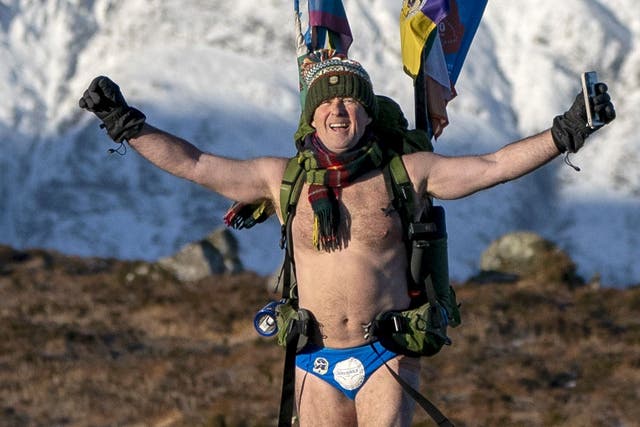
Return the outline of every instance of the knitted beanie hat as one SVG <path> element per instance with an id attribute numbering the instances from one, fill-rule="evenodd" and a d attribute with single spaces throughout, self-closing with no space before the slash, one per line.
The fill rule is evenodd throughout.
<path id="1" fill-rule="evenodd" d="M 300 76 L 301 101 L 303 110 L 302 115 L 303 122 L 309 125 L 312 121 L 315 109 L 323 102 L 335 97 L 348 97 L 353 98 L 360 102 L 371 117 L 376 119 L 378 107 L 369 75 L 360 63 L 329 49 L 322 49 L 310 53 L 301 58 L 299 65 Z"/>

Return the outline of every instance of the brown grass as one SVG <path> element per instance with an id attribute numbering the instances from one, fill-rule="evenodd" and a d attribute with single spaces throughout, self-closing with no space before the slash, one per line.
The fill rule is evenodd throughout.
<path id="1" fill-rule="evenodd" d="M 278 410 L 283 351 L 271 341 L 258 338 L 252 327 L 252 315 L 270 298 L 264 278 L 251 273 L 211 277 L 196 283 L 181 284 L 152 264 L 99 259 L 83 259 L 42 251 L 17 251 L 0 246 L 0 426 L 274 426 Z M 640 286 L 624 290 L 580 288 L 572 289 L 560 283 L 522 282 L 514 284 L 457 285 L 457 293 L 462 304 L 463 325 L 449 332 L 455 344 L 423 362 L 421 390 L 459 426 L 633 426 L 640 417 Z M 414 426 L 434 425 L 421 411 L 416 412 Z"/>

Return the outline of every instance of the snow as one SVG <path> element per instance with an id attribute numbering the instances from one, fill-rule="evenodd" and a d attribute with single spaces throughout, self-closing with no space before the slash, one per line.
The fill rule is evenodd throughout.
<path id="1" fill-rule="evenodd" d="M 113 146 L 93 116 L 78 109 L 77 100 L 95 75 L 108 75 L 120 85 L 129 103 L 143 110 L 151 123 L 189 140 L 207 151 L 242 158 L 264 155 L 291 155 L 299 108 L 291 1 L 254 2 L 151 0 L 41 0 L 0 0 L 0 209 L 0 242 L 18 247 L 45 247 L 76 254 L 154 260 L 220 227 L 227 200 L 153 168 L 131 150 L 125 157 L 106 153 Z M 640 237 L 640 141 L 634 121 L 640 114 L 640 4 L 634 0 L 581 0 L 522 2 L 490 1 L 457 85 L 458 96 L 449 106 L 451 124 L 436 144 L 436 151 L 448 154 L 482 153 L 549 127 L 554 116 L 566 110 L 579 90 L 579 73 L 593 68 L 609 86 L 618 112 L 618 120 L 592 137 L 586 147 L 570 159 L 583 170 L 577 174 L 559 159 L 528 176 L 461 200 L 442 203 L 447 208 L 451 275 L 460 281 L 477 272 L 480 254 L 492 240 L 509 231 L 527 229 L 551 239 L 572 255 L 585 279 L 598 274 L 605 285 L 624 286 L 640 282 Z M 373 78 L 375 91 L 398 100 L 412 120 L 412 82 L 401 70 L 397 23 L 400 0 L 344 0 L 354 35 L 351 57 L 362 62 Z M 237 232 L 246 266 L 268 275 L 283 257 L 278 248 L 279 226 L 273 221 L 252 230 Z"/>

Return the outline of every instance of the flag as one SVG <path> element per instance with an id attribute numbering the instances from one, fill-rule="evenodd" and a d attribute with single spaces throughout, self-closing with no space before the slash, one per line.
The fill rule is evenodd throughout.
<path id="1" fill-rule="evenodd" d="M 333 49 L 340 53 L 347 54 L 353 40 L 351 31 L 343 4 L 341 0 L 307 0 L 308 18 L 308 27 L 304 35 L 304 41 L 309 52 L 326 47 Z M 295 0 L 293 5 L 298 16 L 300 16 L 300 11 L 299 0 Z"/>
<path id="2" fill-rule="evenodd" d="M 446 105 L 456 96 L 455 84 L 485 8 L 487 0 L 404 0 L 400 16 L 401 48 L 404 71 L 414 79 L 416 104 L 416 126 L 426 130 L 437 138 L 448 124 Z"/>
<path id="3" fill-rule="evenodd" d="M 445 57 L 450 78 L 452 85 L 456 83 L 470 47 L 479 25 L 488 0 L 450 0 L 451 6 L 449 15 L 442 22 L 439 28 L 439 34 L 442 41 Z"/>
<path id="4" fill-rule="evenodd" d="M 415 79 L 419 72 L 422 61 L 422 55 L 424 51 L 429 51 L 434 41 L 438 34 L 438 25 L 447 15 L 449 8 L 449 0 L 425 0 L 421 1 L 413 0 L 403 0 L 400 18 L 401 49 L 404 71 Z"/>
<path id="5" fill-rule="evenodd" d="M 455 89 L 449 78 L 448 69 L 445 60 L 444 50 L 439 37 L 435 37 L 427 56 L 425 64 L 422 70 L 422 78 L 415 79 L 416 102 L 426 103 L 426 108 L 422 107 L 425 111 L 420 113 L 425 116 L 422 121 L 426 121 L 428 115 L 430 129 L 430 133 L 437 138 L 441 135 L 444 129 L 449 123 L 446 109 L 447 105 L 456 95 Z M 419 105 L 417 111 L 422 111 Z"/>
<path id="6" fill-rule="evenodd" d="M 317 50 L 327 48 L 346 56 L 353 40 L 351 31 L 342 0 L 307 0 L 308 26 L 305 32 L 303 32 L 302 13 L 300 9 L 300 0 L 294 0 L 296 35 L 296 51 L 299 76 L 300 101 L 303 109 L 307 91 L 306 86 L 302 79 L 302 65 L 309 54 Z"/>

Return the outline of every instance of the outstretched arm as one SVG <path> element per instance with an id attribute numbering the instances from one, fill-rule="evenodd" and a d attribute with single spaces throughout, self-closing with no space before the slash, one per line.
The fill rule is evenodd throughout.
<path id="1" fill-rule="evenodd" d="M 577 152 L 584 144 L 586 138 L 597 129 L 588 128 L 584 98 L 580 92 L 571 107 L 565 114 L 555 117 L 552 128 L 539 134 L 512 143 L 493 153 L 478 156 L 446 157 L 431 153 L 416 153 L 404 156 L 403 160 L 409 174 L 416 186 L 416 190 L 421 193 L 425 192 L 437 198 L 444 199 L 460 198 L 489 187 L 518 178 L 545 164 L 563 152 Z M 593 100 L 593 108 L 607 124 L 615 118 L 615 111 L 608 95 L 606 85 L 599 82 L 596 86 L 597 94 Z"/>
<path id="2" fill-rule="evenodd" d="M 92 112 L 101 119 L 110 137 L 117 143 L 127 140 L 132 147 L 144 157 L 163 170 L 202 185 L 224 196 L 237 201 L 251 202 L 261 198 L 268 198 L 277 202 L 277 195 L 287 159 L 273 158 L 260 158 L 252 160 L 234 160 L 204 152 L 185 140 L 158 129 L 145 123 L 146 117 L 138 110 L 128 106 L 117 85 L 107 77 L 101 76 L 93 80 L 91 84 L 79 102 L 80 107 Z"/>
<path id="3" fill-rule="evenodd" d="M 405 156 L 404 159 L 408 172 L 415 182 L 422 182 L 421 190 L 439 199 L 454 199 L 461 198 L 476 192 L 520 177 L 543 165 L 560 154 L 553 141 L 550 130 L 541 133 L 510 144 L 493 153 L 475 156 L 451 157 L 442 156 L 434 153 L 420 152 Z"/>
<path id="4" fill-rule="evenodd" d="M 129 139 L 129 144 L 144 157 L 160 168 L 176 176 L 190 180 L 233 200 L 244 202 L 252 202 L 260 198 L 274 199 L 274 191 L 278 191 L 286 163 L 286 159 L 278 158 L 264 157 L 248 160 L 236 160 L 204 152 L 185 140 L 149 125 L 145 124 L 140 133 L 134 137 Z"/>

